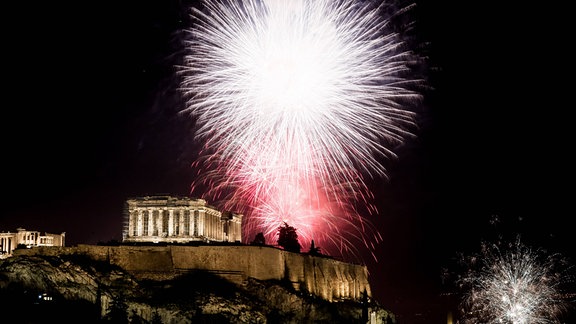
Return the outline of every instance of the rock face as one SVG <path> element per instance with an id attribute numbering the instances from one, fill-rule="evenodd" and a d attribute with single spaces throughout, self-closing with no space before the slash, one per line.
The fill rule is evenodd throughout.
<path id="1" fill-rule="evenodd" d="M 367 268 L 362 265 L 343 262 L 330 257 L 291 252 L 268 246 L 260 246 L 228 244 L 220 245 L 209 244 L 195 245 L 160 245 L 156 244 L 148 245 L 139 244 L 134 246 L 128 245 L 109 246 L 91 245 L 79 245 L 75 247 L 38 247 L 31 249 L 16 249 L 13 255 L 28 255 L 59 256 L 83 254 L 96 261 L 106 261 L 121 268 L 141 280 L 149 279 L 154 281 L 173 279 L 183 273 L 199 270 L 219 275 L 240 285 L 248 278 L 252 278 L 264 281 L 290 281 L 296 290 L 303 291 L 330 302 L 346 300 L 360 302 L 366 296 L 371 297 L 371 292 Z"/>
<path id="2" fill-rule="evenodd" d="M 394 316 L 373 301 L 353 302 L 330 302 L 293 289 L 291 283 L 280 280 L 258 280 L 251 278 L 239 285 L 204 271 L 193 271 L 169 280 L 147 280 L 137 279 L 128 272 L 117 266 L 104 261 L 98 261 L 81 254 L 59 256 L 23 255 L 0 260 L 0 306 L 3 310 L 1 318 L 7 322 L 22 323 L 100 323 L 104 322 L 121 323 L 384 323 L 395 323 Z"/>

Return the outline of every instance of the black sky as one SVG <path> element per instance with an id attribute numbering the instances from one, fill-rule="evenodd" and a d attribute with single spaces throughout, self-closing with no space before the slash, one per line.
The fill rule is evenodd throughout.
<path id="1" fill-rule="evenodd" d="M 415 15 L 421 52 L 428 56 L 428 79 L 433 89 L 427 92 L 420 116 L 419 136 L 398 149 L 398 159 L 389 164 L 390 178 L 373 184 L 381 216 L 374 220 L 385 240 L 376 250 L 380 261 L 369 265 L 375 296 L 409 323 L 440 308 L 441 272 L 459 253 L 478 249 L 481 241 L 500 235 L 521 235 L 526 243 L 558 252 L 575 260 L 572 198 L 574 178 L 573 141 L 571 115 L 572 58 L 565 46 L 566 20 L 559 18 L 558 9 L 482 3 L 418 1 Z M 50 232 L 66 232 L 68 244 L 103 242 L 121 238 L 123 202 L 129 197 L 158 193 L 187 195 L 193 176 L 189 167 L 194 155 L 189 121 L 175 114 L 180 107 L 173 75 L 178 56 L 177 31 L 186 26 L 185 0 L 109 1 L 54 3 L 35 1 L 5 5 L 3 11 L 11 22 L 3 24 L 3 93 L 2 162 L 4 173 L 0 231 L 14 231 L 17 227 Z"/>

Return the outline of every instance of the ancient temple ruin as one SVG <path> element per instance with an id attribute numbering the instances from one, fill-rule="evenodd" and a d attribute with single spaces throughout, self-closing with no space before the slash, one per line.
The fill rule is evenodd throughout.
<path id="1" fill-rule="evenodd" d="M 0 257 L 11 255 L 14 250 L 19 247 L 24 247 L 29 248 L 43 246 L 64 246 L 65 242 L 65 233 L 57 234 L 48 233 L 46 232 L 42 234 L 40 231 L 32 231 L 17 227 L 16 232 L 0 232 Z"/>
<path id="2" fill-rule="evenodd" d="M 241 232 L 242 214 L 220 211 L 213 207 L 209 206 L 205 200 L 185 197 L 163 196 L 147 196 L 127 200 L 125 204 L 123 236 L 123 242 L 184 243 L 196 241 L 208 242 L 212 241 L 221 242 L 242 242 Z"/>

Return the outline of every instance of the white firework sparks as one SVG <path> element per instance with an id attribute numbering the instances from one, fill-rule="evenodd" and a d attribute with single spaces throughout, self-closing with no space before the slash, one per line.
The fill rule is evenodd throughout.
<path id="1" fill-rule="evenodd" d="M 192 9 L 194 24 L 190 31 L 191 37 L 186 44 L 188 50 L 182 72 L 181 88 L 190 99 L 185 110 L 196 118 L 198 125 L 196 136 L 204 141 L 208 156 L 203 167 L 210 165 L 215 172 L 206 172 L 214 196 L 231 191 L 228 208 L 238 209 L 240 205 L 250 205 L 260 222 L 272 222 L 267 228 L 276 228 L 287 219 L 277 219 L 288 202 L 298 201 L 301 191 L 343 206 L 352 206 L 356 196 L 370 196 L 360 175 L 387 176 L 381 158 L 395 156 L 389 146 L 398 144 L 412 134 L 407 130 L 414 126 L 414 113 L 406 109 L 404 103 L 418 101 L 422 96 L 411 88 L 422 81 L 409 78 L 410 66 L 416 57 L 389 25 L 391 21 L 383 16 L 381 8 L 365 1 L 341 0 L 204 0 L 202 9 Z M 310 212 L 303 214 L 314 215 L 339 213 L 331 207 L 320 213 Z M 298 228 L 312 228 L 317 220 L 308 223 L 290 224 Z M 267 214 L 258 213 L 269 209 Z"/>
<path id="2" fill-rule="evenodd" d="M 467 274 L 457 281 L 465 291 L 465 296 L 463 307 L 464 323 L 498 323 L 521 324 L 541 324 L 560 323 L 559 318 L 567 309 L 568 304 L 561 290 L 563 285 L 570 281 L 567 262 L 558 254 L 548 255 L 541 251 L 534 251 L 524 245 L 518 239 L 505 250 L 500 249 L 497 245 L 484 246 L 480 255 L 472 258 L 472 266 L 479 262 L 479 269 L 470 268 Z"/>

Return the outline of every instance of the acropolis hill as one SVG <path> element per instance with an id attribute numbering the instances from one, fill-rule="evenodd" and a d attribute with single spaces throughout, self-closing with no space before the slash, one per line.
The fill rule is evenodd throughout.
<path id="1" fill-rule="evenodd" d="M 217 275 L 237 284 L 241 284 L 248 278 L 263 280 L 288 280 L 297 291 L 303 291 L 328 301 L 350 300 L 361 301 L 364 294 L 371 296 L 367 270 L 365 266 L 342 262 L 331 258 L 314 256 L 284 251 L 273 247 L 232 245 L 228 246 L 207 245 L 191 246 L 170 245 L 166 246 L 113 246 L 79 245 L 75 247 L 41 247 L 15 250 L 15 255 L 51 255 L 82 254 L 98 261 L 105 261 L 118 266 L 140 279 L 169 280 L 191 271 L 200 270 Z"/>
<path id="2" fill-rule="evenodd" d="M 367 268 L 362 265 L 347 263 L 324 256 L 319 256 L 290 252 L 275 247 L 246 245 L 241 244 L 241 225 L 242 215 L 229 212 L 222 212 L 207 204 L 205 200 L 163 195 L 127 199 L 124 212 L 123 246 L 98 246 L 81 244 L 75 247 L 36 247 L 32 249 L 22 249 L 14 251 L 19 255 L 44 254 L 42 255 L 83 254 L 95 260 L 107 261 L 124 269 L 139 278 L 146 279 L 160 279 L 173 278 L 183 273 L 195 270 L 207 271 L 225 278 L 235 283 L 243 283 L 248 277 L 260 280 L 288 280 L 294 288 L 329 301 L 340 300 L 361 300 L 364 296 L 371 297 Z"/>
<path id="3" fill-rule="evenodd" d="M 102 246 L 80 245 L 76 247 L 42 247 L 16 250 L 13 256 L 0 260 L 0 302 L 6 310 L 0 318 L 5 322 L 46 323 L 175 323 L 183 324 L 202 323 L 280 323 L 391 324 L 396 323 L 394 316 L 375 301 L 363 297 L 360 301 L 345 299 L 329 301 L 306 292 L 306 284 L 314 284 L 313 276 L 302 272 L 293 274 L 300 279 L 281 279 L 259 280 L 245 275 L 277 278 L 294 268 L 293 261 L 302 262 L 299 266 L 307 270 L 307 266 L 315 266 L 316 276 L 320 269 L 346 270 L 342 264 L 318 257 L 302 256 L 270 247 L 242 246 L 234 247 L 212 246 Z M 350 287 L 325 283 L 324 288 L 333 290 L 332 295 Z M 354 273 L 333 273 L 323 278 L 345 276 L 353 280 Z M 277 263 L 285 261 L 287 266 L 260 266 L 269 263 L 266 257 Z M 237 267 L 233 261 L 244 259 Z M 247 253 L 235 258 L 234 253 Z M 267 269 L 274 273 L 265 273 Z"/>
<path id="4" fill-rule="evenodd" d="M 137 285 L 156 283 L 161 286 L 182 286 L 181 281 L 203 274 L 225 281 L 237 288 L 227 288 L 227 292 L 237 290 L 242 297 L 247 291 L 256 301 L 268 306 L 248 306 L 245 300 L 242 307 L 257 307 L 258 311 L 247 311 L 255 318 L 279 316 L 292 319 L 293 323 L 312 322 L 322 319 L 343 317 L 343 322 L 350 323 L 362 318 L 362 323 L 392 323 L 393 315 L 372 300 L 367 268 L 363 265 L 344 262 L 325 255 L 291 252 L 269 245 L 248 245 L 241 243 L 240 228 L 242 215 L 220 211 L 206 204 L 205 200 L 164 196 L 152 196 L 127 200 L 125 207 L 125 219 L 122 242 L 94 245 L 80 244 L 71 247 L 61 246 L 39 246 L 15 249 L 12 257 L 5 260 L 4 273 L 7 278 L 14 274 L 12 281 L 24 281 L 19 284 L 30 290 L 52 290 L 64 295 L 72 295 L 99 307 L 100 316 L 108 315 L 115 302 L 129 287 L 122 288 L 109 279 L 100 279 L 103 274 L 91 274 L 92 264 L 108 265 L 120 269 L 133 279 L 112 274 L 124 282 L 135 280 Z M 206 284 L 185 282 L 185 290 L 198 296 L 192 303 L 183 303 L 180 312 L 187 315 L 174 315 L 167 305 L 161 309 L 163 319 L 186 318 L 211 314 L 223 314 L 222 309 L 214 308 L 214 302 L 206 301 L 205 293 L 194 290 Z M 131 312 L 148 321 L 161 310 L 144 306 L 136 300 L 131 300 L 127 305 Z M 51 279 L 39 288 L 30 288 L 26 281 L 37 282 L 46 279 L 33 279 L 35 275 Z M 79 257 L 88 261 L 89 268 L 83 270 L 73 263 Z M 76 292 L 79 282 L 88 283 L 92 288 Z M 227 309 L 236 304 L 238 300 L 218 304 Z M 284 288 L 254 288 L 269 284 Z M 70 282 L 71 276 L 79 278 L 77 283 Z M 346 309 L 347 316 L 334 309 Z M 106 291 L 107 286 L 118 291 Z M 67 275 L 69 271 L 81 272 Z M 48 275 L 37 271 L 49 271 Z M 267 292 L 278 295 L 266 296 Z M 316 308 L 311 314 L 309 307 Z M 213 286 L 216 290 L 222 283 Z"/>

